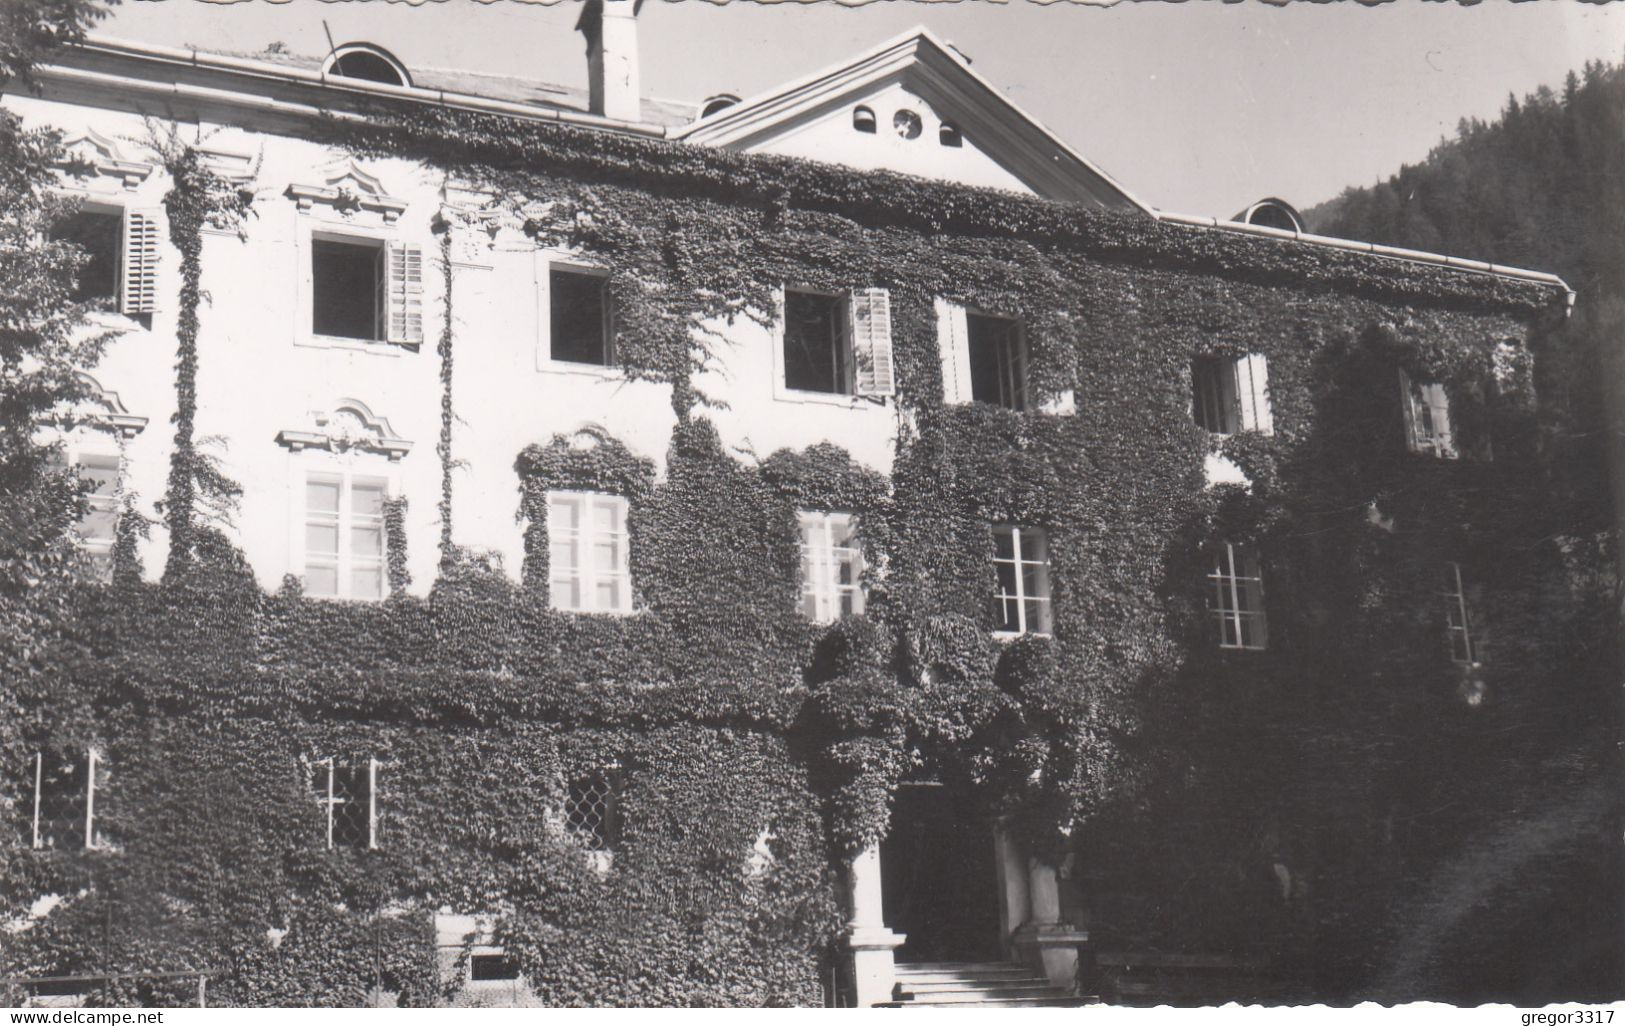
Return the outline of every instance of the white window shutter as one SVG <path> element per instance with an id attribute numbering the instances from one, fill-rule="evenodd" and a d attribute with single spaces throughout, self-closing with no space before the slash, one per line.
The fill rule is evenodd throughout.
<path id="1" fill-rule="evenodd" d="M 384 309 L 387 341 L 412 345 L 423 341 L 422 311 L 423 271 L 423 256 L 421 247 L 394 241 L 388 243 L 383 277 Z"/>
<path id="2" fill-rule="evenodd" d="M 886 289 L 871 288 L 855 292 L 852 300 L 853 351 L 856 362 L 856 394 L 870 396 L 891 396 L 895 394 L 889 300 L 889 293 Z"/>
<path id="3" fill-rule="evenodd" d="M 938 343 L 942 370 L 943 396 L 945 404 L 957 404 L 971 401 L 970 365 L 967 317 L 965 307 L 938 298 L 935 303 L 938 331 Z"/>
<path id="4" fill-rule="evenodd" d="M 1450 419 L 1448 398 L 1444 385 L 1439 383 L 1431 383 L 1423 388 L 1425 402 L 1429 408 L 1433 429 L 1433 446 L 1437 454 L 1443 458 L 1456 459 L 1459 454 L 1454 442 Z"/>
<path id="5" fill-rule="evenodd" d="M 124 216 L 123 246 L 120 281 L 121 285 L 120 310 L 126 314 L 152 313 L 156 308 L 157 294 L 157 275 L 160 253 L 159 212 L 155 209 L 126 209 Z"/>
<path id="6" fill-rule="evenodd" d="M 1242 410 L 1242 429 L 1257 431 L 1265 435 L 1273 433 L 1273 418 L 1268 396 L 1267 359 L 1263 354 L 1249 354 L 1237 362 L 1238 388 Z"/>
<path id="7" fill-rule="evenodd" d="M 368 849 L 377 849 L 377 773 L 379 764 L 377 758 L 368 758 Z"/>
<path id="8" fill-rule="evenodd" d="M 1407 447 L 1414 452 L 1427 452 L 1431 447 L 1422 437 L 1420 433 L 1422 425 L 1416 409 L 1416 397 L 1409 376 L 1402 368 L 1398 372 L 1401 395 L 1401 404 Z"/>
<path id="9" fill-rule="evenodd" d="M 1058 393 L 1052 398 L 1041 404 L 1040 411 L 1047 414 L 1061 416 L 1070 416 L 1075 415 L 1076 409 L 1075 393 L 1073 389 L 1065 389 Z"/>

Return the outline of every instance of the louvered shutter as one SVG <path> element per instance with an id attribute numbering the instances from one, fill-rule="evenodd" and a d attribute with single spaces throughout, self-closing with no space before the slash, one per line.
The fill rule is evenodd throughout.
<path id="1" fill-rule="evenodd" d="M 950 404 L 969 402 L 971 397 L 970 361 L 967 317 L 964 307 L 938 298 L 935 303 L 938 331 L 937 335 L 942 372 L 944 402 Z"/>
<path id="2" fill-rule="evenodd" d="M 384 301 L 382 307 L 387 340 L 394 343 L 411 344 L 421 343 L 423 338 L 422 315 L 423 259 L 421 247 L 398 242 L 389 242 L 386 247 L 383 286 Z"/>
<path id="3" fill-rule="evenodd" d="M 852 301 L 853 350 L 856 361 L 855 394 L 869 396 L 891 396 L 895 394 L 889 302 L 889 293 L 886 289 L 871 288 L 854 293 Z"/>
<path id="4" fill-rule="evenodd" d="M 1267 360 L 1263 354 L 1250 354 L 1237 362 L 1238 389 L 1242 413 L 1242 430 L 1253 430 L 1266 434 L 1273 434 L 1273 418 L 1268 396 Z"/>
<path id="5" fill-rule="evenodd" d="M 156 309 L 158 264 L 160 256 L 159 216 L 156 209 L 127 209 L 124 215 L 123 248 L 121 263 L 120 311 L 128 315 L 150 313 Z"/>

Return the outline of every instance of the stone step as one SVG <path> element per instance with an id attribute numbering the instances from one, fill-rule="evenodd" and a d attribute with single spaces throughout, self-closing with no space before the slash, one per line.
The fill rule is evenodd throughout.
<path id="1" fill-rule="evenodd" d="M 986 969 L 965 971 L 949 970 L 898 972 L 894 976 L 899 982 L 912 983 L 983 982 L 995 983 L 1016 980 L 1024 980 L 1038 978 L 1033 971 L 1024 967 L 1012 966 L 997 970 Z"/>
<path id="2" fill-rule="evenodd" d="M 1013 1007 L 1080 1007 L 1088 1002 L 1078 998 L 1067 996 L 1054 997 L 998 998 L 952 1003 L 949 1007 L 966 1008 Z M 890 1008 L 941 1008 L 944 1002 L 894 1001 L 881 1003 L 875 1007 Z"/>
<path id="3" fill-rule="evenodd" d="M 1027 1000 L 1072 999 L 1062 989 L 1046 986 L 1037 988 L 988 988 L 983 990 L 924 994 L 903 993 L 897 996 L 897 1001 L 915 1004 L 954 1005 L 977 1004 L 993 1000 Z"/>
<path id="4" fill-rule="evenodd" d="M 977 980 L 958 980 L 938 982 L 922 982 L 914 980 L 898 980 L 898 989 L 906 993 L 941 993 L 991 989 L 1019 989 L 1048 988 L 1052 985 L 1044 978 L 1035 976 L 1028 978 L 990 981 L 985 979 Z"/>
<path id="5" fill-rule="evenodd" d="M 1031 972 L 1027 968 L 1018 964 L 1007 962 L 923 962 L 921 963 L 900 963 L 895 966 L 897 973 L 948 971 L 976 971 L 980 970 L 999 971 L 1015 970 Z"/>

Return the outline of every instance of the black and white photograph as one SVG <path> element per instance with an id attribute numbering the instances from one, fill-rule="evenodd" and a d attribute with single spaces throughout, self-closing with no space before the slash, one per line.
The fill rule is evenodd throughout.
<path id="1" fill-rule="evenodd" d="M 903 1009 L 1166 1021 L 1228 1007 L 1380 1021 L 1433 1008 L 1500 1026 L 1610 1026 L 1625 993 L 1625 1 L 1101 0 L 0 0 L 0 1002 L 14 1023 L 191 1024 L 261 1008 L 402 1009 Z"/>

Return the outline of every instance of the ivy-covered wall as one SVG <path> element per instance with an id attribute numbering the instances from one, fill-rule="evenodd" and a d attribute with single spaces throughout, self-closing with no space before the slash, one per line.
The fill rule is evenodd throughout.
<path id="1" fill-rule="evenodd" d="M 526 527 L 522 584 L 443 544 L 442 574 L 427 599 L 409 598 L 392 563 L 390 600 L 359 606 L 262 593 L 205 529 L 161 583 L 92 591 L 49 661 L 50 687 L 31 697 L 26 746 L 103 746 L 112 772 L 104 812 L 111 849 L 83 855 L 7 848 L 7 915 L 22 917 L 39 893 L 70 896 L 8 946 L 7 968 L 219 965 L 221 1001 L 360 1003 L 374 987 L 415 1003 L 445 998 L 428 943 L 432 910 L 489 913 L 541 999 L 560 1004 L 818 1003 L 841 921 L 837 875 L 843 856 L 886 834 L 890 793 L 905 775 L 932 774 L 972 790 L 1034 850 L 1069 868 L 1103 939 L 1203 950 L 1264 948 L 1328 969 L 1324 986 L 1360 994 L 1411 936 L 1386 910 L 1419 894 L 1477 832 L 1596 769 L 1600 735 L 1561 735 L 1606 690 L 1605 607 L 1569 573 L 1590 540 L 1565 536 L 1542 428 L 1564 412 L 1537 403 L 1538 360 L 1561 341 L 1562 296 L 1532 284 L 1179 227 L 990 192 L 536 125 L 380 112 L 384 129 L 340 134 L 357 151 L 418 159 L 483 187 L 510 211 L 543 210 L 526 230 L 607 267 L 626 375 L 670 384 L 677 419 L 661 475 L 614 437 L 615 427 L 478 458 L 513 461 L 513 510 Z M 699 388 L 714 357 L 697 325 L 763 317 L 785 281 L 833 291 L 880 286 L 891 291 L 898 433 L 889 479 L 826 444 L 750 458 L 720 441 L 727 397 Z M 547 609 L 547 488 L 599 490 L 628 498 L 634 616 L 571 615 Z M 942 403 L 935 299 L 1023 319 L 1035 397 L 1075 393 L 1071 416 Z M 854 512 L 870 573 L 867 615 L 824 628 L 798 616 L 797 509 Z M 1054 593 L 1054 637 L 993 640 L 993 523 L 1046 528 Z M 382 843 L 375 852 L 326 852 L 302 763 L 336 753 L 381 759 Z M 1267 355 L 1275 433 L 1213 440 L 1192 421 L 1192 358 Z M 626 768 L 626 848 L 600 877 L 547 819 L 567 777 L 608 760 Z M 1211 545 L 1251 541 L 1263 552 L 1270 649 L 1222 652 L 1204 600 Z M 1495 459 L 1443 461 L 1405 451 L 1397 371 L 1446 382 L 1465 443 L 1488 436 Z M 1450 661 L 1438 569 L 1448 558 L 1469 576 L 1483 667 L 1463 672 Z M 437 348 L 448 403 L 438 453 L 450 481 L 459 453 L 449 370 L 458 347 L 451 283 Z M 1203 464 L 1217 443 L 1253 486 L 1205 487 Z M 760 873 L 747 860 L 764 835 L 773 857 Z"/>

